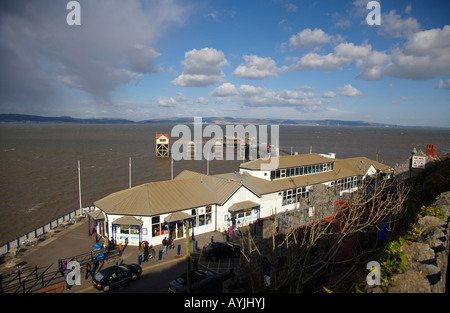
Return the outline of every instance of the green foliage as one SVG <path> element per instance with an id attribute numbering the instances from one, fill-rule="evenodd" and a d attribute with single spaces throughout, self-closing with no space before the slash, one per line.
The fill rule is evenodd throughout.
<path id="1" fill-rule="evenodd" d="M 431 206 L 427 206 L 423 205 L 420 210 L 419 216 L 421 217 L 428 216 L 433 216 L 438 218 L 443 219 L 445 218 L 445 214 L 443 213 L 441 209 L 437 208 L 432 208 Z"/>

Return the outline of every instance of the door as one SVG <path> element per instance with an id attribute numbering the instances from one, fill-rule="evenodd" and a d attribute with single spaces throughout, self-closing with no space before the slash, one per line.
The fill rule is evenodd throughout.
<path id="1" fill-rule="evenodd" d="M 177 238 L 183 238 L 184 236 L 184 223 L 182 222 L 177 222 Z"/>

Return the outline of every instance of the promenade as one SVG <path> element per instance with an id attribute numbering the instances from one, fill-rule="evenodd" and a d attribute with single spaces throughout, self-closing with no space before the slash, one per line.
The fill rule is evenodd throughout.
<path id="1" fill-rule="evenodd" d="M 17 251 L 15 257 L 11 252 L 3 256 L 0 266 L 0 272 L 5 282 L 16 274 L 19 266 L 23 273 L 32 271 L 37 268 L 39 273 L 44 271 L 48 273 L 58 271 L 58 259 L 69 259 L 77 255 L 89 253 L 96 242 L 95 234 L 90 237 L 87 219 L 85 218 L 75 224 L 58 228 L 49 233 L 45 233 L 45 239 L 34 246 L 23 247 Z M 143 271 L 142 277 L 129 285 L 130 292 L 167 292 L 167 283 L 186 271 L 186 238 L 174 240 L 175 248 L 167 250 L 167 254 L 163 254 L 159 260 L 159 250 L 163 249 L 162 245 L 154 246 L 156 254 L 155 258 L 141 264 Z M 223 234 L 217 231 L 193 236 L 197 242 L 198 251 L 194 251 L 195 241 L 191 241 L 190 250 L 192 256 L 199 258 L 203 246 L 211 241 L 212 236 L 215 241 L 224 241 Z M 105 262 L 100 269 L 113 265 L 117 262 L 121 262 L 125 264 L 138 263 L 138 257 L 141 252 L 137 246 L 122 247 L 122 254 L 119 259 Z M 85 272 L 81 272 L 81 285 L 74 285 L 68 290 L 60 288 L 57 292 L 70 293 L 100 292 L 92 287 L 92 277 L 85 278 Z M 217 273 L 229 270 L 231 263 L 213 264 L 208 263 L 199 263 L 203 268 L 207 268 Z M 19 290 L 14 292 L 36 292 L 27 289 Z M 60 274 L 61 278 L 54 281 L 64 282 L 64 278 Z M 118 292 L 127 292 L 126 287 Z M 139 282 L 140 280 L 148 282 L 145 284 Z M 178 254 L 178 246 L 180 246 L 180 254 Z"/>

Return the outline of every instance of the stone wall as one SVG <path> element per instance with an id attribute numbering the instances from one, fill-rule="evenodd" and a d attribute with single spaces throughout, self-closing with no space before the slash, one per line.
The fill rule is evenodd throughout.
<path id="1" fill-rule="evenodd" d="M 402 246 L 401 249 L 406 255 L 408 260 L 407 269 L 400 273 L 393 276 L 389 283 L 388 293 L 444 293 L 446 289 L 446 280 L 449 254 L 450 194 L 450 190 L 437 197 L 431 207 L 440 208 L 443 212 L 446 218 L 442 219 L 432 216 L 426 216 L 419 219 L 416 226 L 420 231 L 416 238 L 409 243 Z M 376 290 L 371 291 L 376 293 Z"/>

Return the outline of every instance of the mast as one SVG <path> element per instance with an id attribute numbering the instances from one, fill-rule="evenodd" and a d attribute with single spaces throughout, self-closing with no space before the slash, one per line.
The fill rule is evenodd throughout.
<path id="1" fill-rule="evenodd" d="M 81 183 L 80 166 L 80 160 L 78 160 L 78 181 L 79 197 L 79 204 L 80 214 L 82 210 L 81 190 Z"/>

